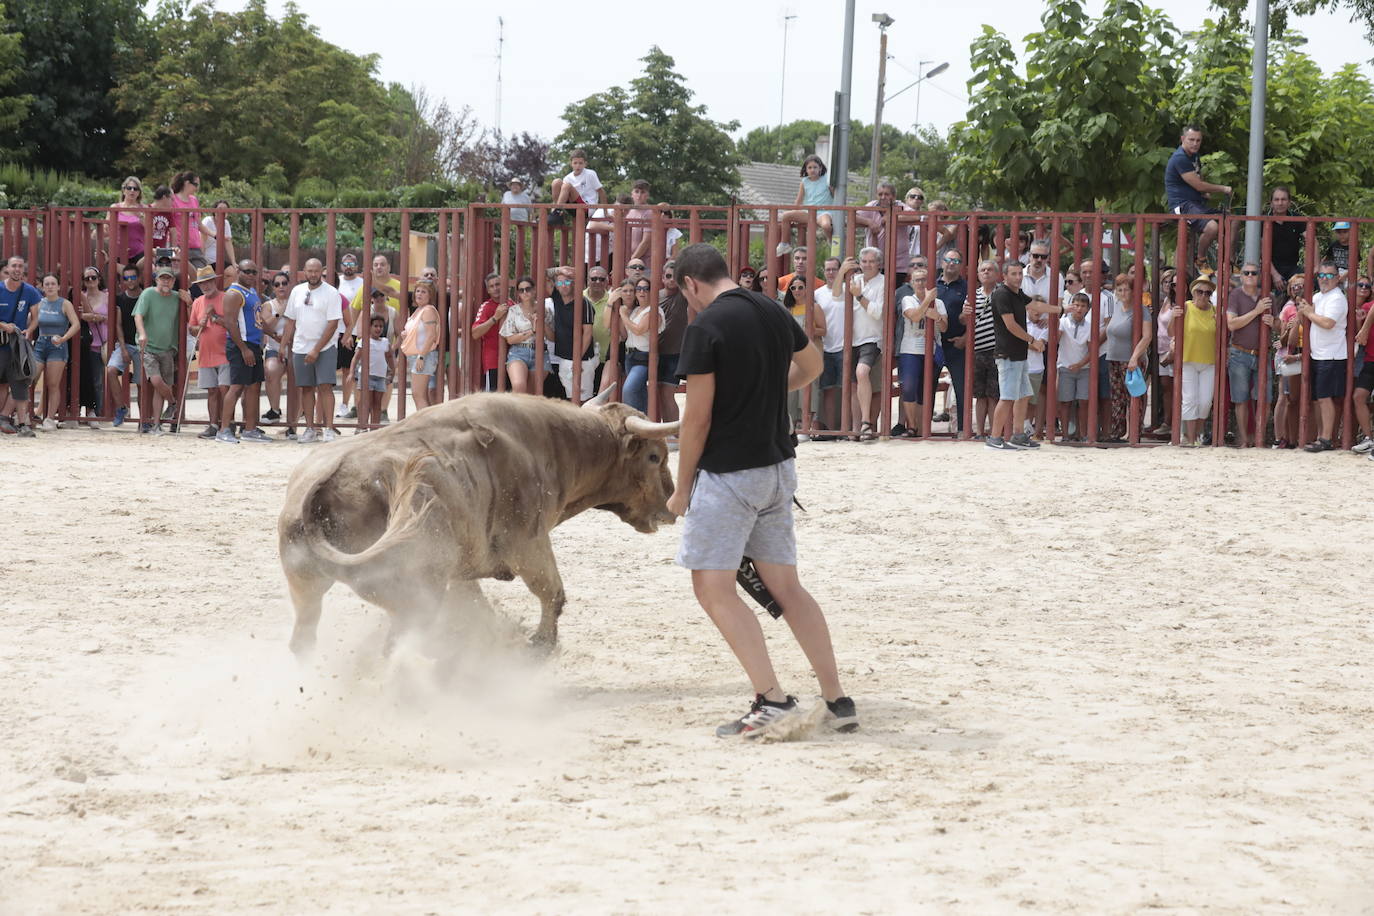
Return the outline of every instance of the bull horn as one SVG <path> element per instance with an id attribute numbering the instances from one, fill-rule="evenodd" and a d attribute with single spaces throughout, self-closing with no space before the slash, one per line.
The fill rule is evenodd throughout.
<path id="1" fill-rule="evenodd" d="M 592 398 L 584 402 L 581 406 L 585 409 L 597 409 L 610 402 L 610 398 L 618 386 L 618 382 L 614 382 Z"/>
<path id="2" fill-rule="evenodd" d="M 654 422 L 640 416 L 628 416 L 625 422 L 626 429 L 638 436 L 648 439 L 663 439 L 678 433 L 680 426 L 680 421 L 664 422 Z"/>

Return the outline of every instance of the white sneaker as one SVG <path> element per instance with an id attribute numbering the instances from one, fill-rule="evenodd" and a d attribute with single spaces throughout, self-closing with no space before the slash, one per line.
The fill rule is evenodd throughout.
<path id="1" fill-rule="evenodd" d="M 53 418 L 49 417 L 44 419 L 41 425 L 41 428 L 46 431 L 53 431 L 58 429 L 58 422 Z"/>
<path id="2" fill-rule="evenodd" d="M 300 444 L 308 444 L 318 441 L 319 435 L 314 428 L 307 428 L 298 436 L 297 441 Z"/>
<path id="3" fill-rule="evenodd" d="M 783 241 L 776 246 L 776 255 L 780 257 L 788 254 L 793 251 L 793 247 L 789 242 Z"/>
<path id="4" fill-rule="evenodd" d="M 226 428 L 220 430 L 214 438 L 214 441 L 226 444 L 238 444 L 238 439 L 234 434 L 231 429 Z"/>
<path id="5" fill-rule="evenodd" d="M 336 409 L 334 416 L 337 419 L 347 418 L 348 414 L 348 409 L 346 405 L 341 404 Z"/>
<path id="6" fill-rule="evenodd" d="M 1371 452 L 1374 448 L 1374 440 L 1365 435 L 1352 449 L 1353 452 L 1362 454 Z"/>
<path id="7" fill-rule="evenodd" d="M 337 432 L 332 428 L 325 428 L 322 432 L 321 439 L 325 442 L 334 442 L 338 437 Z"/>

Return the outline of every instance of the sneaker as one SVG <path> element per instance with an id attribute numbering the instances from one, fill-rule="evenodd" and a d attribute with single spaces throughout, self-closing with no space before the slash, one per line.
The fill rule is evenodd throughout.
<path id="1" fill-rule="evenodd" d="M 178 406 L 176 401 L 169 401 L 164 408 L 161 419 L 165 421 L 171 420 L 176 416 L 177 406 Z"/>
<path id="2" fill-rule="evenodd" d="M 213 439 L 217 442 L 227 444 L 238 444 L 238 439 L 230 429 L 225 429 L 219 431 Z"/>
<path id="3" fill-rule="evenodd" d="M 1367 452 L 1366 457 L 1371 460 L 1374 460 L 1374 451 L 1372 451 L 1368 453 Z"/>
<path id="4" fill-rule="evenodd" d="M 297 434 L 294 427 L 289 427 L 284 431 L 283 437 L 288 440 L 293 441 L 297 441 Z"/>
<path id="5" fill-rule="evenodd" d="M 788 241 L 780 241 L 776 247 L 775 252 L 777 256 L 782 257 L 789 254 L 793 251 L 793 247 Z"/>
<path id="6" fill-rule="evenodd" d="M 340 418 L 353 419 L 357 419 L 357 412 L 356 407 L 351 407 Z"/>
<path id="7" fill-rule="evenodd" d="M 757 738 L 773 730 L 781 723 L 801 713 L 795 697 L 789 695 L 785 701 L 780 703 L 765 700 L 761 694 L 756 696 L 748 712 L 743 717 L 718 727 L 716 731 L 717 737 L 726 738 L 734 737 Z"/>
<path id="8" fill-rule="evenodd" d="M 301 444 L 308 444 L 318 441 L 319 435 L 315 429 L 311 428 L 307 428 L 304 432 L 301 433 L 297 440 Z"/>
<path id="9" fill-rule="evenodd" d="M 1352 447 L 1352 451 L 1359 454 L 1370 453 L 1374 448 L 1374 440 L 1365 435 L 1357 445 Z"/>
<path id="10" fill-rule="evenodd" d="M 113 425 L 117 427 L 121 426 L 127 417 L 128 413 L 128 407 L 118 407 L 114 414 Z"/>
<path id="11" fill-rule="evenodd" d="M 240 436 L 240 441 L 262 443 L 269 443 L 277 441 L 257 427 L 253 429 L 243 431 Z"/>
<path id="12" fill-rule="evenodd" d="M 7 434 L 13 434 L 17 433 L 17 428 L 12 419 L 7 416 L 0 416 L 0 433 Z"/>
<path id="13" fill-rule="evenodd" d="M 380 423 L 383 425 L 389 424 L 390 421 L 387 410 L 382 410 L 381 412 Z"/>
<path id="14" fill-rule="evenodd" d="M 24 438 L 33 438 L 37 436 L 29 424 L 19 424 L 16 429 L 16 436 Z"/>
<path id="15" fill-rule="evenodd" d="M 337 440 L 338 436 L 337 432 L 332 428 L 326 428 L 322 431 L 321 438 L 322 442 L 332 442 Z"/>
<path id="16" fill-rule="evenodd" d="M 43 420 L 40 427 L 45 431 L 53 431 L 58 429 L 58 423 L 54 418 L 48 417 Z"/>
<path id="17" fill-rule="evenodd" d="M 210 424 L 199 434 L 197 438 L 204 439 L 216 439 L 220 431 L 217 425 Z"/>
<path id="18" fill-rule="evenodd" d="M 848 733 L 858 730 L 859 724 L 854 703 L 849 697 L 840 697 L 833 701 L 826 701 L 827 709 L 826 721 L 833 730 L 844 733 Z"/>
<path id="19" fill-rule="evenodd" d="M 279 419 L 281 416 L 280 412 L 274 409 L 270 409 L 263 415 L 263 419 L 268 422 L 274 422 Z"/>
<path id="20" fill-rule="evenodd" d="M 984 441 L 984 447 L 988 449 L 997 450 L 1016 450 L 1015 446 L 1011 445 L 1002 438 L 989 436 Z"/>
<path id="21" fill-rule="evenodd" d="M 162 423 L 158 423 L 152 427 L 152 435 L 159 437 L 164 436 L 168 434 L 168 430 Z"/>
<path id="22" fill-rule="evenodd" d="M 1310 453 L 1317 453 L 1332 450 L 1334 447 L 1330 440 L 1323 438 L 1319 438 L 1305 446 L 1304 450 Z"/>
<path id="23" fill-rule="evenodd" d="M 565 215 L 565 211 L 561 208 L 554 208 L 549 211 L 548 218 L 548 227 L 559 227 L 564 225 Z"/>
<path id="24" fill-rule="evenodd" d="M 140 423 L 139 433 L 144 435 L 153 433 L 154 425 L 150 423 Z"/>
<path id="25" fill-rule="evenodd" d="M 1026 433 L 1019 433 L 1012 436 L 1008 442 L 1011 447 L 1024 450 L 1029 449 L 1037 449 L 1041 447 L 1038 443 L 1032 441 Z"/>

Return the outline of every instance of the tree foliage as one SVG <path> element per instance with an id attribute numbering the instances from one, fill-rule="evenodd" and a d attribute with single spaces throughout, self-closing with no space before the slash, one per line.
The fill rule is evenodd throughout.
<path id="1" fill-rule="evenodd" d="M 1362 25 L 1370 37 L 1374 40 L 1374 0 L 1270 0 L 1270 34 L 1274 39 L 1287 36 L 1289 15 L 1309 15 L 1326 9 L 1334 12 L 1343 9 L 1349 12 L 1351 22 Z M 1245 19 L 1251 5 L 1249 0 L 1213 0 L 1211 5 L 1224 13 L 1222 25 L 1232 30 L 1239 28 L 1252 29 Z"/>
<path id="2" fill-rule="evenodd" d="M 10 20 L 23 39 L 14 52 L 0 46 L 0 71 L 17 69 L 8 87 L 0 83 L 0 147 L 8 158 L 59 170 L 109 174 L 123 144 L 123 123 L 116 115 L 111 93 L 116 83 L 116 63 L 146 46 L 148 31 L 139 0 L 8 0 Z M 23 107 L 20 122 L 5 125 L 7 110 L 11 118 Z"/>
<path id="3" fill-rule="evenodd" d="M 1158 211 L 1164 207 L 1162 172 L 1183 124 L 1196 123 L 1205 130 L 1203 169 L 1208 180 L 1243 189 L 1249 142 L 1250 45 L 1246 31 L 1206 22 L 1198 33 L 1182 37 L 1166 17 L 1134 0 L 1110 0 L 1098 20 L 1086 16 L 1078 0 L 1049 0 L 1040 31 L 1027 36 L 1024 76 L 1006 38 L 989 27 L 974 43 L 969 117 L 955 129 L 952 174 L 961 190 L 992 207 L 1087 211 L 1102 207 L 1124 212 Z M 1265 183 L 1287 183 L 1311 210 L 1337 210 L 1363 198 L 1374 183 L 1374 171 L 1362 154 L 1374 141 L 1374 87 L 1352 64 L 1328 78 L 1301 49 L 1299 35 L 1273 44 L 1268 81 Z"/>
<path id="4" fill-rule="evenodd" d="M 573 148 L 586 148 L 593 168 L 609 191 L 626 190 L 633 179 L 646 179 L 659 199 L 705 204 L 729 202 L 731 192 L 738 184 L 737 165 L 743 160 L 728 132 L 738 128 L 738 122 L 718 123 L 708 118 L 705 106 L 691 105 L 692 93 L 682 76 L 673 70 L 674 60 L 655 45 L 642 60 L 645 72 L 631 81 L 628 89 L 617 86 L 567 106 L 563 115 L 566 127 L 555 140 L 556 156 L 564 163 Z"/>
<path id="5" fill-rule="evenodd" d="M 21 33 L 12 30 L 13 24 L 7 20 L 4 3 L 0 1 L 0 136 L 9 136 L 18 132 L 28 113 L 33 96 L 26 94 L 19 94 L 14 86 L 22 73 Z"/>

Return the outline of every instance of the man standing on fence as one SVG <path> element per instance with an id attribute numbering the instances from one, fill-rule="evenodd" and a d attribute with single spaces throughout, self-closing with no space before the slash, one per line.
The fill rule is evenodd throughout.
<path id="1" fill-rule="evenodd" d="M 677 563 L 691 570 L 695 596 L 730 646 L 750 680 L 756 697 L 747 714 L 716 729 L 719 737 L 759 738 L 801 714 L 796 699 L 780 688 L 757 617 L 736 593 L 736 577 L 744 558 L 749 557 L 814 670 L 827 703 L 829 723 L 840 732 L 858 728 L 854 703 L 843 695 L 827 623 L 819 605 L 798 579 L 792 513 L 796 476 L 786 405 L 787 391 L 804 389 L 822 369 L 822 356 L 792 317 L 771 298 L 742 289 L 731 279 L 724 259 L 710 244 L 689 245 L 676 262 L 677 283 L 698 317 L 686 330 L 679 366 L 688 377 L 678 477 L 668 508 L 686 519 Z"/>
<path id="2" fill-rule="evenodd" d="M 1187 125 L 1180 135 L 1180 145 L 1171 156 L 1166 166 L 1164 181 L 1167 202 L 1170 212 L 1181 215 L 1214 213 L 1206 207 L 1208 194 L 1232 194 L 1231 187 L 1207 182 L 1201 178 L 1200 153 L 1203 137 L 1201 129 L 1194 125 Z M 1194 262 L 1200 266 L 1207 266 L 1207 253 L 1219 233 L 1219 223 L 1216 219 L 1199 218 L 1186 221 L 1192 230 L 1200 233 Z"/>

